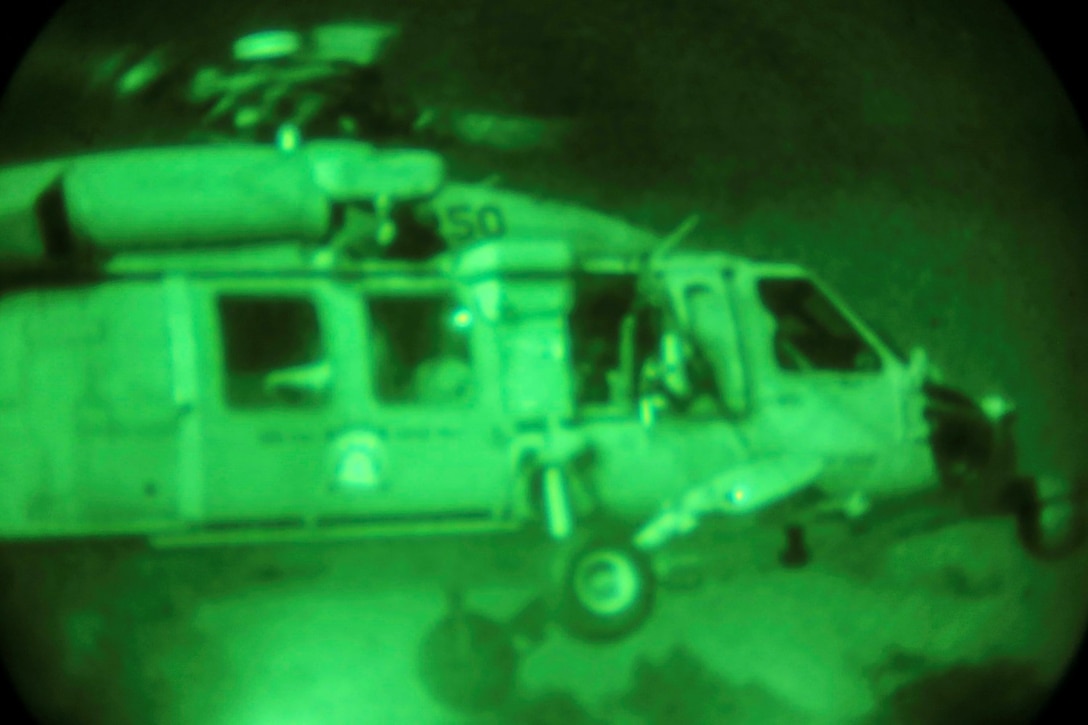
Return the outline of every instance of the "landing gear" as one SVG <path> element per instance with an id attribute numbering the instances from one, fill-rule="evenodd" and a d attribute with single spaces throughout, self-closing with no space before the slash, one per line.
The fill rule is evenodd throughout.
<path id="1" fill-rule="evenodd" d="M 630 535 L 623 532 L 591 534 L 575 545 L 563 563 L 555 617 L 567 633 L 578 639 L 594 642 L 614 641 L 633 633 L 646 621 L 654 608 L 656 589 L 655 578 L 648 557 L 632 545 Z"/>
<path id="2" fill-rule="evenodd" d="M 803 526 L 792 525 L 785 528 L 786 542 L 785 548 L 779 553 L 779 561 L 785 568 L 800 568 L 808 564 L 810 560 L 810 554 L 805 542 Z"/>
<path id="3" fill-rule="evenodd" d="M 598 642 L 614 641 L 633 633 L 647 620 L 654 606 L 656 581 L 649 556 L 634 545 L 635 533 L 631 528 L 600 517 L 576 518 L 569 480 L 559 466 L 546 466 L 543 472 L 541 491 L 542 507 L 549 534 L 559 547 L 557 582 L 551 593 L 553 617 L 568 634 L 583 641 Z"/>

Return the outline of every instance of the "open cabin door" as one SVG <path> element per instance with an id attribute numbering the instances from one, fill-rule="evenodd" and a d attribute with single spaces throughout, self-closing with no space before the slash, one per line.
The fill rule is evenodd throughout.
<path id="1" fill-rule="evenodd" d="M 638 517 L 654 512 L 660 505 L 736 464 L 743 452 L 737 425 L 722 413 L 713 376 L 706 373 L 705 356 L 691 338 L 689 317 L 685 304 L 686 285 L 659 277 L 649 291 L 634 274 L 587 274 L 575 280 L 575 301 L 570 320 L 578 415 L 594 445 L 594 483 L 603 504 L 611 512 Z"/>

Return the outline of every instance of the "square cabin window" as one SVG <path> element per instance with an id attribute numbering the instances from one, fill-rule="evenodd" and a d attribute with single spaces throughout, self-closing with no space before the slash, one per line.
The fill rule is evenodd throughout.
<path id="1" fill-rule="evenodd" d="M 298 380 L 315 379 L 321 375 L 321 366 L 326 364 L 317 311 L 312 301 L 304 297 L 264 297 L 224 295 L 219 298 L 218 307 L 224 356 L 224 393 L 227 404 L 234 408 L 311 407 L 322 404 L 325 399 L 325 387 L 316 385 L 309 389 L 302 383 L 288 387 L 269 385 L 276 375 L 289 375 Z"/>
<path id="2" fill-rule="evenodd" d="M 376 396 L 382 403 L 458 407 L 470 404 L 475 398 L 474 375 L 471 362 L 469 338 L 472 322 L 471 313 L 459 305 L 452 297 L 440 296 L 417 297 L 371 297 L 367 301 L 370 330 L 371 359 Z"/>
<path id="3" fill-rule="evenodd" d="M 632 404 L 635 385 L 634 369 L 624 369 L 622 349 L 625 343 L 623 332 L 625 322 L 636 311 L 637 281 L 633 275 L 582 275 L 575 279 L 575 302 L 568 319 L 570 335 L 572 365 L 575 376 L 575 393 L 578 404 L 586 406 L 628 406 Z M 630 343 L 637 345 L 639 327 L 635 327 L 636 336 Z M 635 325 L 645 321 L 640 317 L 629 321 Z"/>

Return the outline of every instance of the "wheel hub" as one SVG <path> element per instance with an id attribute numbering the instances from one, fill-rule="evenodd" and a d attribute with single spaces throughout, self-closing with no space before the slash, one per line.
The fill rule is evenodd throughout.
<path id="1" fill-rule="evenodd" d="M 579 565 L 574 578 L 574 588 L 576 595 L 585 608 L 598 615 L 614 615 L 622 612 L 636 602 L 641 588 L 640 575 L 635 566 L 626 556 L 614 551 L 600 551 L 588 555 Z"/>

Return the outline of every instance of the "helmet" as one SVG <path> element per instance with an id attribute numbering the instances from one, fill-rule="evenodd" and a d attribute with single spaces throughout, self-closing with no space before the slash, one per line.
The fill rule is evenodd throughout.
<path id="1" fill-rule="evenodd" d="M 233 50 L 234 59 L 238 61 L 250 61 L 267 60 L 288 57 L 296 54 L 302 49 L 302 38 L 297 32 L 289 31 L 263 31 L 241 37 L 234 43 Z"/>
<path id="2" fill-rule="evenodd" d="M 355 65 L 366 66 L 377 64 L 390 42 L 399 35 L 399 29 L 394 25 L 362 23 L 341 23 L 321 26 L 314 29 L 311 34 L 312 52 L 316 59 L 351 63 Z"/>

